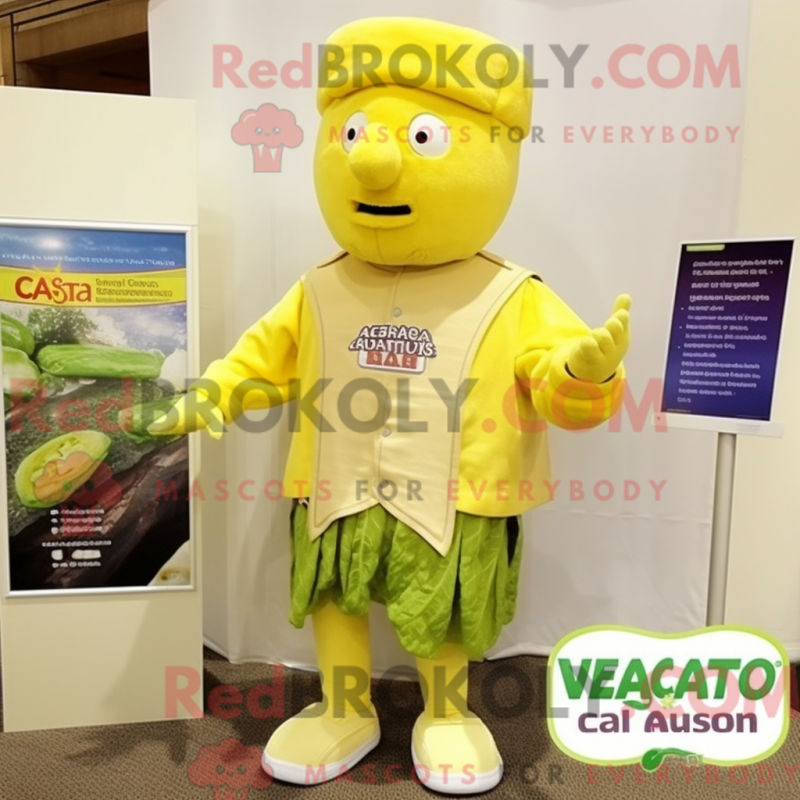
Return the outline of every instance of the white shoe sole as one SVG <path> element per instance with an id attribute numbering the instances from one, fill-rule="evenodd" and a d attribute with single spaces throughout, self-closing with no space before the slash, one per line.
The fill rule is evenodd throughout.
<path id="1" fill-rule="evenodd" d="M 452 795 L 465 795 L 486 792 L 496 787 L 503 778 L 503 763 L 501 758 L 499 766 L 490 772 L 480 773 L 456 773 L 448 772 L 446 778 L 444 773 L 430 771 L 422 765 L 417 757 L 413 743 L 411 749 L 415 772 L 421 785 L 435 792 Z"/>
<path id="2" fill-rule="evenodd" d="M 316 766 L 310 765 L 303 765 L 278 759 L 268 756 L 265 750 L 262 757 L 262 767 L 266 773 L 281 781 L 298 785 L 318 785 L 337 778 L 344 769 L 349 770 L 377 746 L 380 740 L 380 730 L 368 742 L 345 759 L 329 764 Z"/>

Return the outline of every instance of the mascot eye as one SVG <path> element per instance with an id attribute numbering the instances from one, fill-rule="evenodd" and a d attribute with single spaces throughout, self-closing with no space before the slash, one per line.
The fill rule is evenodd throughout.
<path id="1" fill-rule="evenodd" d="M 342 144 L 345 151 L 349 154 L 357 141 L 365 136 L 364 132 L 367 124 L 366 115 L 362 112 L 357 112 L 350 117 L 345 123 L 342 134 Z"/>
<path id="2" fill-rule="evenodd" d="M 245 774 L 246 772 L 246 767 L 240 764 L 237 768 L 237 773 L 241 775 Z"/>
<path id="3" fill-rule="evenodd" d="M 437 116 L 430 114 L 423 114 L 414 118 L 409 127 L 408 142 L 412 149 L 419 155 L 427 157 L 436 157 L 444 155 L 449 149 L 451 132 L 446 123 Z"/>

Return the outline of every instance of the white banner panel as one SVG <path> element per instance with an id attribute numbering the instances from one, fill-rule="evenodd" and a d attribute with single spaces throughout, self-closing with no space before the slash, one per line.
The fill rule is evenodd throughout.
<path id="1" fill-rule="evenodd" d="M 705 618 L 714 446 L 714 434 L 684 431 L 656 432 L 648 422 L 659 394 L 680 241 L 733 236 L 741 155 L 748 0 L 629 0 L 625 2 L 482 0 L 407 1 L 381 3 L 383 14 L 432 16 L 483 30 L 516 47 L 532 46 L 537 79 L 533 137 L 525 142 L 520 183 L 513 209 L 489 249 L 538 272 L 592 326 L 603 324 L 618 292 L 632 294 L 635 343 L 627 360 L 632 401 L 620 421 L 584 434 L 556 432 L 552 439 L 557 486 L 553 502 L 526 517 L 525 561 L 517 618 L 504 632 L 494 654 L 545 653 L 567 632 L 593 623 L 617 623 L 666 632 L 700 627 Z M 330 4 L 283 0 L 268 3 L 201 0 L 156 0 L 150 4 L 154 93 L 162 96 L 198 100 L 201 222 L 201 354 L 203 363 L 224 354 L 246 327 L 262 315 L 305 270 L 337 250 L 318 212 L 312 178 L 313 145 L 319 121 L 314 102 L 317 48 L 338 25 L 375 13 L 375 3 L 358 0 Z M 289 502 L 265 498 L 264 485 L 281 477 L 288 436 L 285 423 L 264 435 L 234 429 L 223 443 L 204 443 L 203 510 L 205 523 L 206 631 L 207 641 L 232 658 L 313 664 L 310 629 L 299 633 L 288 625 Z M 268 103 L 290 112 L 299 131 L 273 151 L 258 147 L 233 129 L 244 112 Z M 406 661 L 379 609 L 375 609 L 376 667 L 383 668 Z M 227 480 L 227 498 L 215 489 L 218 480 Z"/>
<path id="2" fill-rule="evenodd" d="M 154 460 L 139 458 L 135 466 L 117 461 L 126 444 L 109 427 L 110 448 L 83 496 L 87 508 L 109 514 L 103 525 L 116 543 L 79 549 L 109 549 L 97 559 L 72 559 L 75 549 L 65 547 L 61 563 L 76 563 L 59 578 L 51 560 L 35 556 L 35 549 L 67 537 L 58 523 L 31 540 L 19 520 L 42 524 L 37 509 L 22 510 L 17 490 L 15 449 L 35 452 L 42 432 L 28 417 L 20 435 L 11 428 L 5 442 L 11 474 L 0 479 L 0 518 L 7 521 L 0 533 L 0 632 L 2 636 L 3 725 L 5 732 L 114 724 L 190 717 L 202 713 L 197 701 L 202 703 L 201 576 L 195 573 L 192 586 L 176 591 L 130 590 L 158 578 L 160 562 L 185 569 L 201 558 L 201 519 L 192 510 L 193 553 L 175 562 L 187 525 L 174 517 L 167 535 L 140 550 L 137 534 L 159 515 L 155 490 L 118 497 L 106 495 L 118 478 L 120 488 L 146 484 L 155 474 Z M 46 252 L 62 257 L 60 288 L 68 299 L 68 260 L 82 254 L 105 264 L 111 250 L 120 261 L 129 258 L 131 241 L 109 243 L 104 259 L 87 229 L 179 231 L 186 277 L 178 281 L 188 288 L 188 349 L 194 359 L 197 349 L 194 335 L 197 202 L 195 175 L 195 114 L 194 103 L 115 95 L 7 87 L 0 90 L 0 118 L 14 123 L 4 125 L 0 150 L 0 215 L 6 223 L 2 259 L 8 267 L 34 253 L 39 265 L 50 265 Z M 37 253 L 29 249 L 30 239 L 8 230 L 10 221 L 64 221 L 84 233 L 67 244 L 64 228 Z M 17 327 L 23 348 L 69 333 L 71 325 L 88 329 L 86 317 L 41 315 L 29 332 L 33 342 Z M 82 427 L 74 415 L 86 417 L 89 400 L 85 397 L 58 416 L 74 430 Z M 120 334 L 110 317 L 93 317 L 98 332 Z M 168 689 L 187 686 L 187 703 L 170 705 Z M 191 468 L 180 467 L 188 485 L 197 473 L 196 448 L 192 446 Z M 64 120 L 57 147 L 52 146 L 52 120 Z M 170 324 L 153 325 L 145 324 L 149 335 L 163 334 Z M 139 574 L 135 580 L 123 581 L 125 569 L 124 560 Z M 40 277 L 39 292 L 60 285 Z M 58 458 L 45 446 L 48 462 L 58 467 Z M 21 596 L 25 590 L 43 590 L 38 597 Z M 25 277 L 19 286 L 35 300 Z M 93 484 L 102 469 L 107 480 Z M 19 482 L 30 501 L 30 486 Z M 163 249 L 153 260 L 166 260 Z M 75 491 L 67 502 L 77 506 Z M 19 435 L 29 443 L 14 444 Z M 110 590 L 128 582 L 126 590 Z M 33 354 L 44 361 L 41 348 Z M 54 518 L 65 518 L 60 508 Z M 148 475 L 138 474 L 147 465 Z"/>

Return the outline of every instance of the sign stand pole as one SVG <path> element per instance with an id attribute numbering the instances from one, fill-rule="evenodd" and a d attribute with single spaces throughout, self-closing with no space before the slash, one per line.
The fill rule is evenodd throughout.
<path id="1" fill-rule="evenodd" d="M 780 338 L 795 250 L 796 238 L 682 242 L 669 336 L 661 411 L 655 414 L 656 427 L 663 432 L 670 424 L 679 428 L 712 431 L 717 434 L 717 444 L 706 619 L 708 627 L 725 624 L 737 439 L 738 434 L 782 436 L 783 426 L 770 420 L 778 361 Z M 708 289 L 715 294 L 695 294 Z"/>
<path id="2" fill-rule="evenodd" d="M 722 432 L 718 434 L 710 561 L 707 609 L 707 626 L 720 625 L 724 623 L 730 549 L 731 525 L 737 438 L 736 434 Z"/>

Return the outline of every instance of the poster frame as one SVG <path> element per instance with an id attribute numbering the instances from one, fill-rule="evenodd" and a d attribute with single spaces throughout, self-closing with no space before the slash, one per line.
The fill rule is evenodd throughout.
<path id="1" fill-rule="evenodd" d="M 194 592 L 198 589 L 196 527 L 196 504 L 189 500 L 189 553 L 190 583 L 185 585 L 154 585 L 119 587 L 92 587 L 65 589 L 12 590 L 11 575 L 10 540 L 8 524 L 7 491 L 6 434 L 5 424 L 0 426 L 0 446 L 2 450 L 0 476 L 0 545 L 6 555 L 4 598 L 10 601 L 32 598 L 53 598 L 63 596 L 83 596 Z M 93 220 L 75 220 L 0 216 L 0 227 L 58 228 L 75 231 L 91 231 L 95 230 L 126 233 L 170 233 L 183 235 L 185 246 L 187 341 L 187 364 L 191 373 L 197 370 L 197 326 L 195 316 L 196 281 L 195 264 L 194 226 L 151 223 L 124 223 Z M 194 437 L 188 436 L 188 449 L 189 481 L 190 487 L 198 474 L 198 447 Z M 0 376 L 3 368 L 2 353 L 0 348 Z"/>

